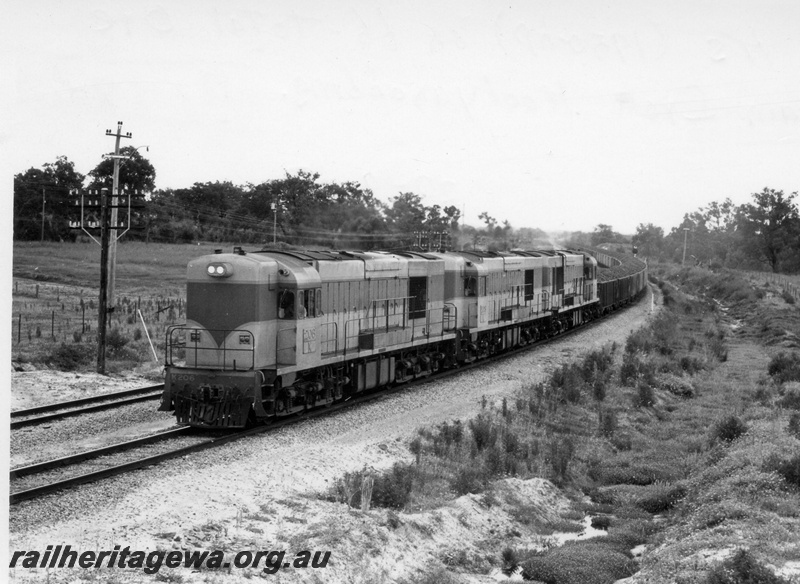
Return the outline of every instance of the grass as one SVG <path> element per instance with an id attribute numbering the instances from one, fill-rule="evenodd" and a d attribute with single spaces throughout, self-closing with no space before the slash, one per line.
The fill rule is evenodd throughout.
<path id="1" fill-rule="evenodd" d="M 92 370 L 96 361 L 96 338 L 100 269 L 100 247 L 93 242 L 73 243 L 55 243 L 15 242 L 12 293 L 12 360 L 45 365 L 64 370 Z M 141 311 L 160 360 L 163 360 L 166 326 L 183 320 L 185 305 L 185 283 L 186 265 L 190 259 L 213 251 L 216 245 L 174 245 L 123 241 L 118 246 L 116 289 L 117 307 L 110 317 L 107 360 L 109 371 L 131 369 L 139 365 L 153 362 L 153 355 L 137 311 Z"/>
<path id="2" fill-rule="evenodd" d="M 621 352 L 611 346 L 556 369 L 544 383 L 533 383 L 500 408 L 485 403 L 482 413 L 470 420 L 420 430 L 411 445 L 415 458 L 412 487 L 404 510 L 433 509 L 464 493 L 479 493 L 491 503 L 494 482 L 507 476 L 548 478 L 575 497 L 576 507 L 605 518 L 609 536 L 534 553 L 514 547 L 510 541 L 495 549 L 498 565 L 522 565 L 526 577 L 554 584 L 577 582 L 606 583 L 642 570 L 645 580 L 657 582 L 748 582 L 747 574 L 768 578 L 767 564 L 777 566 L 800 557 L 800 417 L 795 408 L 794 353 L 778 357 L 745 328 L 734 336 L 727 332 L 730 320 L 711 296 L 715 295 L 743 310 L 760 311 L 767 301 L 742 279 L 694 268 L 661 273 L 660 286 L 669 292 L 669 305 L 649 326 L 631 335 Z M 533 508 L 523 500 L 512 512 L 518 522 L 546 532 L 547 526 L 538 524 Z M 659 550 L 644 556 L 639 565 L 630 558 L 630 548 L 647 541 Z M 749 558 L 732 559 L 736 549 L 748 549 Z M 783 319 L 789 334 L 798 334 L 791 319 Z M 666 523 L 653 521 L 657 516 L 668 516 Z M 591 504 L 582 503 L 584 494 L 592 498 Z"/>

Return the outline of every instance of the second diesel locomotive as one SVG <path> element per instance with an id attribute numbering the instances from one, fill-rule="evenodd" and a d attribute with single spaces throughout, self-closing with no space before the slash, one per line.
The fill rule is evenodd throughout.
<path id="1" fill-rule="evenodd" d="M 423 253 L 419 252 L 275 251 L 246 252 L 236 247 L 233 253 L 218 252 L 190 261 L 187 272 L 187 315 L 185 325 L 171 327 L 167 334 L 165 387 L 160 410 L 174 410 L 179 422 L 202 427 L 239 427 L 325 405 L 380 386 L 401 383 L 548 337 L 595 318 L 636 296 L 646 285 L 646 267 L 641 261 L 618 277 L 598 277 L 598 252 L 548 251 Z M 619 260 L 600 255 L 601 264 L 609 265 Z"/>

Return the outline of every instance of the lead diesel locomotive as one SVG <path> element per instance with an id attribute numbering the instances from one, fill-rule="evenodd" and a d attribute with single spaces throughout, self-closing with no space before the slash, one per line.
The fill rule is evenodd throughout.
<path id="1" fill-rule="evenodd" d="M 188 264 L 186 322 L 167 331 L 165 388 L 159 409 L 174 412 L 179 422 L 202 427 L 237 427 L 326 405 L 381 386 L 402 383 L 548 337 L 588 321 L 633 298 L 645 287 L 647 267 L 641 262 L 621 275 L 598 279 L 598 260 L 588 252 L 559 251 L 422 253 L 418 252 L 270 251 L 247 252 L 235 247 L 233 253 L 217 253 L 196 258 Z M 607 265 L 621 262 L 595 253 Z"/>

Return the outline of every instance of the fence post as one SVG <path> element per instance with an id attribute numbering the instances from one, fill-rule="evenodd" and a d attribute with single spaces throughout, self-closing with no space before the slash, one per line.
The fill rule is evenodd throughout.
<path id="1" fill-rule="evenodd" d="M 22 343 L 21 342 L 21 330 L 22 318 L 22 314 L 20 313 L 18 317 L 18 344 Z"/>

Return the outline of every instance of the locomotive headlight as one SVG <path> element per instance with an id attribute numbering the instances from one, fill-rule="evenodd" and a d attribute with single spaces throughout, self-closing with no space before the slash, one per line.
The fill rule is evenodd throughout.
<path id="1" fill-rule="evenodd" d="M 227 277 L 231 275 L 233 271 L 231 265 L 226 263 L 212 263 L 207 266 L 207 271 L 208 275 L 215 277 Z"/>

